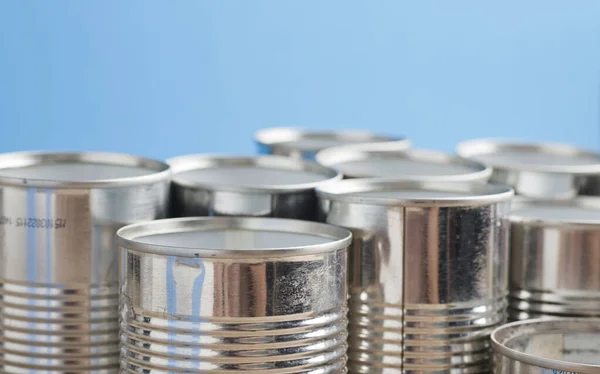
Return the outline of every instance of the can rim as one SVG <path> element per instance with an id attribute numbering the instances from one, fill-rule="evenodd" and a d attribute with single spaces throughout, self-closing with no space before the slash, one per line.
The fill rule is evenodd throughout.
<path id="1" fill-rule="evenodd" d="M 312 190 L 321 185 L 340 180 L 343 178 L 342 174 L 330 168 L 325 167 L 313 162 L 276 155 L 244 156 L 194 154 L 175 157 L 167 160 L 173 171 L 173 183 L 182 186 L 199 189 L 242 192 L 269 192 L 274 193 L 304 191 Z M 226 166 L 252 166 L 283 170 L 312 172 L 323 175 L 323 179 L 315 182 L 288 184 L 247 186 L 235 184 L 195 182 L 179 177 L 179 173 L 195 170 L 221 167 Z"/>
<path id="2" fill-rule="evenodd" d="M 463 166 L 472 170 L 461 174 L 445 175 L 432 175 L 423 177 L 437 177 L 442 181 L 456 182 L 465 181 L 485 181 L 489 179 L 492 173 L 492 169 L 476 161 L 471 160 L 458 156 L 434 150 L 407 148 L 397 142 L 381 142 L 377 143 L 371 143 L 353 144 L 333 147 L 320 151 L 316 154 L 316 161 L 323 166 L 330 167 L 344 174 L 345 177 L 358 178 L 362 178 L 377 177 L 366 173 L 352 174 L 344 172 L 343 168 L 335 166 L 342 163 L 349 162 L 366 160 L 374 158 L 397 159 L 404 159 L 419 162 L 446 165 L 454 164 Z M 406 179 L 413 178 L 418 179 L 421 175 L 409 176 Z M 397 179 L 403 179 L 406 177 L 393 177 Z"/>
<path id="3" fill-rule="evenodd" d="M 75 189 L 84 189 L 108 187 L 121 187 L 133 185 L 140 185 L 167 180 L 171 177 L 171 167 L 164 162 L 153 159 L 141 157 L 123 153 L 109 152 L 63 152 L 41 151 L 27 151 L 23 152 L 0 153 L 0 184 L 25 187 L 42 188 Z M 38 165 L 72 163 L 109 165 L 144 168 L 154 172 L 140 176 L 78 181 L 64 181 L 51 179 L 14 177 L 2 175 L 2 169 L 20 168 Z"/>
<path id="4" fill-rule="evenodd" d="M 317 188 L 317 196 L 321 199 L 349 203 L 394 206 L 419 206 L 454 207 L 484 205 L 507 201 L 513 197 L 514 191 L 511 187 L 500 184 L 486 184 L 478 182 L 455 182 L 443 183 L 436 177 L 431 178 L 421 178 L 413 180 L 401 180 L 389 178 L 348 179 Z M 360 195 L 362 193 L 369 192 L 403 190 L 448 193 L 467 193 L 471 195 L 433 198 L 376 197 Z"/>
<path id="5" fill-rule="evenodd" d="M 519 162 L 498 162 L 488 163 L 491 168 L 495 169 L 522 172 L 536 172 L 562 174 L 593 174 L 600 173 L 600 153 L 595 152 L 579 148 L 568 144 L 558 143 L 540 143 L 524 142 L 496 139 L 476 139 L 460 142 L 456 148 L 456 152 L 459 156 L 470 159 L 477 160 L 478 156 L 497 153 L 500 151 L 521 151 L 536 152 L 551 155 L 578 157 L 588 157 L 596 159 L 598 163 L 588 164 L 561 165 L 551 164 L 530 164 Z"/>
<path id="6" fill-rule="evenodd" d="M 511 210 L 508 215 L 508 218 L 511 223 L 533 226 L 574 228 L 578 228 L 600 230 L 600 197 L 590 196 L 579 196 L 569 199 L 536 199 L 516 196 L 511 203 Z M 551 219 L 528 217 L 523 217 L 513 213 L 514 210 L 523 207 L 531 206 L 532 207 L 541 205 L 553 205 L 557 207 L 570 207 L 591 208 L 598 211 L 598 218 L 593 220 L 583 219 Z"/>
<path id="7" fill-rule="evenodd" d="M 253 258 L 292 257 L 296 256 L 332 252 L 347 248 L 351 244 L 352 234 L 349 230 L 333 225 L 315 222 L 281 218 L 239 217 L 211 217 L 191 217 L 163 219 L 132 224 L 117 230 L 117 237 L 118 245 L 123 248 L 154 254 L 196 258 Z M 262 249 L 258 248 L 239 248 L 225 249 L 191 248 L 150 244 L 139 242 L 137 238 L 145 236 L 185 232 L 218 230 L 241 229 L 256 231 L 271 231 L 313 235 L 332 239 L 331 242 L 303 246 Z"/>
<path id="8" fill-rule="evenodd" d="M 506 341 L 515 337 L 520 336 L 536 331 L 544 331 L 548 332 L 557 331 L 587 332 L 591 331 L 600 333 L 600 319 L 596 318 L 576 318 L 548 317 L 508 323 L 497 328 L 492 332 L 491 337 L 492 346 L 495 351 L 500 354 L 511 359 L 531 365 L 549 369 L 562 370 L 568 372 L 575 372 L 588 374 L 600 372 L 600 365 L 592 364 L 584 364 L 567 361 L 537 357 L 533 355 L 521 352 L 506 346 Z M 582 328 L 587 327 L 587 331 Z"/>

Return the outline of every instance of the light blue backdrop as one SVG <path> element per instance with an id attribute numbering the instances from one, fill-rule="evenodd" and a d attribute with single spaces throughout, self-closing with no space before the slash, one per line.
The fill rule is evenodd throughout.
<path id="1" fill-rule="evenodd" d="M 157 158 L 192 152 L 254 153 L 253 132 L 264 126 L 364 127 L 379 131 L 401 133 L 413 138 L 417 146 L 452 150 L 455 142 L 468 137 L 495 136 L 570 142 L 589 148 L 600 148 L 600 1 L 516 0 L 498 2 L 449 0 L 330 1 L 286 1 L 232 0 L 162 1 L 0 0 L 0 151 L 30 149 L 127 151 Z"/>

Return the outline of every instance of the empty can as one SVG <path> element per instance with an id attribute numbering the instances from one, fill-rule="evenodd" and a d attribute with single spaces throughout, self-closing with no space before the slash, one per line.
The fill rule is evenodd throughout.
<path id="1" fill-rule="evenodd" d="M 503 183 L 513 186 L 517 194 L 533 198 L 570 198 L 578 194 L 600 194 L 600 154 L 583 150 L 564 144 L 534 144 L 484 139 L 466 141 L 457 145 L 457 152 L 460 156 L 472 159 L 492 167 L 493 171 L 491 182 Z"/>
<path id="2" fill-rule="evenodd" d="M 348 130 L 326 131 L 313 130 L 283 127 L 269 128 L 258 131 L 255 135 L 255 140 L 258 145 L 259 154 L 273 154 L 301 159 L 314 160 L 316 153 L 323 149 L 344 144 L 395 141 L 398 147 L 402 147 L 405 149 L 410 147 L 410 141 L 402 137 L 378 134 L 365 130 Z"/>
<path id="3" fill-rule="evenodd" d="M 501 374 L 600 374 L 600 319 L 552 318 L 554 319 L 537 319 L 510 323 L 496 329 L 491 335 L 494 352 L 495 369 L 494 373 Z"/>
<path id="4" fill-rule="evenodd" d="M 211 217 L 191 217 L 156 221 L 128 226 L 117 233 L 124 258 L 122 262 L 121 335 L 122 342 L 121 373 L 231 373 L 235 372 L 284 374 L 294 373 L 346 373 L 347 323 L 347 249 L 351 241 L 351 233 L 345 229 L 315 222 L 272 218 Z"/>
<path id="5" fill-rule="evenodd" d="M 510 319 L 523 319 L 547 316 L 600 317 L 600 197 L 578 197 L 570 200 L 536 200 L 514 199 L 510 215 L 511 236 L 510 241 Z"/>
<path id="6" fill-rule="evenodd" d="M 352 179 L 338 182 L 316 190 L 327 222 L 350 229 L 353 233 L 353 242 L 349 255 L 349 373 L 390 373 L 442 372 L 487 373 L 491 368 L 489 336 L 493 328 L 505 321 L 507 287 L 508 227 L 505 217 L 514 191 L 508 186 L 477 183 L 443 183 L 432 181 L 396 181 L 372 179 Z"/>
<path id="7" fill-rule="evenodd" d="M 194 216 L 257 216 L 316 220 L 318 216 L 317 200 L 314 189 L 319 185 L 341 179 L 341 175 L 335 171 L 311 162 L 272 155 L 249 157 L 197 155 L 190 155 L 173 158 L 167 161 L 173 167 L 172 208 L 171 217 Z"/>
<path id="8" fill-rule="evenodd" d="M 373 177 L 411 179 L 420 179 L 430 177 L 438 177 L 447 181 L 479 181 L 486 182 L 492 173 L 491 169 L 474 161 L 432 150 L 416 149 L 407 149 L 403 147 L 398 147 L 398 142 L 382 142 L 380 143 L 368 143 L 348 145 L 329 148 L 318 152 L 316 156 L 316 161 L 324 166 L 332 168 L 343 174 L 345 178 L 364 178 Z"/>
<path id="9" fill-rule="evenodd" d="M 122 154 L 102 153 L 31 153 L 0 154 L 0 372 L 5 373 L 41 373 L 62 374 L 85 373 L 118 373 L 119 352 L 118 325 L 118 261 L 115 231 L 127 224 L 166 216 L 171 171 L 165 163 Z"/>

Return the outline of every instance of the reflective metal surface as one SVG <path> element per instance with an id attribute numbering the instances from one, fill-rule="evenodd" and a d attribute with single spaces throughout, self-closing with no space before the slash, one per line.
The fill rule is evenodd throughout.
<path id="1" fill-rule="evenodd" d="M 508 184 L 514 187 L 517 194 L 533 198 L 570 198 L 579 194 L 595 195 L 600 193 L 600 153 L 583 150 L 564 144 L 533 144 L 487 139 L 478 139 L 462 142 L 457 147 L 458 155 L 483 163 L 493 168 L 492 182 Z"/>
<path id="2" fill-rule="evenodd" d="M 592 197 L 580 197 L 575 199 L 564 201 L 539 201 L 515 200 L 511 209 L 510 270 L 510 318 L 515 320 L 548 316 L 600 317 L 600 198 Z"/>
<path id="3" fill-rule="evenodd" d="M 323 131 L 284 127 L 262 129 L 255 134 L 255 140 L 258 146 L 259 153 L 264 154 L 272 154 L 290 157 L 298 159 L 314 160 L 317 152 L 327 148 L 346 144 L 395 141 L 397 147 L 404 149 L 409 148 L 411 144 L 409 140 L 401 137 L 386 135 L 376 134 L 366 130 L 341 130 L 328 132 Z"/>
<path id="4" fill-rule="evenodd" d="M 507 289 L 507 253 L 508 227 L 504 219 L 513 191 L 509 187 L 476 183 L 451 183 L 357 179 L 342 181 L 317 190 L 327 222 L 351 229 L 354 240 L 349 255 L 349 373 L 422 373 L 427 372 L 482 373 L 491 370 L 489 335 L 492 329 L 504 321 Z"/>
<path id="5" fill-rule="evenodd" d="M 116 230 L 126 224 L 165 216 L 169 192 L 170 172 L 166 164 L 127 155 L 99 153 L 15 153 L 0 155 L 0 373 L 38 373 L 69 374 L 80 373 L 107 374 L 118 373 L 118 256 L 114 237 Z"/>
<path id="6" fill-rule="evenodd" d="M 495 374 L 600 374 L 600 319 L 583 319 L 557 318 L 559 319 L 531 320 L 511 323 L 500 327 L 492 333 L 492 345 L 494 350 Z"/>
<path id="7" fill-rule="evenodd" d="M 121 363 L 122 373 L 227 373 L 234 372 L 287 374 L 292 373 L 346 373 L 347 325 L 347 287 L 346 282 L 347 248 L 351 241 L 351 233 L 338 227 L 305 221 L 269 218 L 205 217 L 162 220 L 126 227 L 118 232 L 119 242 L 123 250 L 121 314 L 122 348 Z"/>

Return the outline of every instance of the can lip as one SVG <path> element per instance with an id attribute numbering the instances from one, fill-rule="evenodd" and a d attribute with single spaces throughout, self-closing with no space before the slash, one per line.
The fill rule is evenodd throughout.
<path id="1" fill-rule="evenodd" d="M 458 182 L 463 181 L 485 181 L 489 179 L 492 173 L 492 169 L 478 162 L 461 157 L 434 150 L 409 148 L 405 146 L 400 142 L 379 142 L 377 143 L 367 143 L 346 145 L 328 148 L 317 153 L 316 157 L 316 161 L 322 165 L 335 169 L 344 174 L 345 177 L 362 178 L 377 177 L 376 175 L 362 174 L 351 174 L 344 171 L 342 167 L 335 167 L 339 164 L 349 162 L 367 160 L 371 158 L 402 159 L 410 160 L 418 162 L 446 165 L 454 164 L 463 166 L 472 170 L 463 174 L 433 175 L 425 177 L 438 177 L 440 181 Z M 418 179 L 420 175 L 405 177 Z M 405 179 L 403 178 L 393 177 L 397 179 Z"/>
<path id="2" fill-rule="evenodd" d="M 281 218 L 237 217 L 191 217 L 163 219 L 132 224 L 119 229 L 116 234 L 119 247 L 154 254 L 194 258 L 259 258 L 288 257 L 333 252 L 347 248 L 351 244 L 352 234 L 349 230 L 329 224 Z M 271 231 L 313 235 L 332 239 L 331 242 L 295 247 L 273 248 L 240 248 L 224 249 L 190 248 L 143 243 L 135 239 L 145 236 L 198 231 L 220 230 L 234 229 L 241 229 L 259 231 Z"/>
<path id="3" fill-rule="evenodd" d="M 579 148 L 568 144 L 558 143 L 539 143 L 515 141 L 498 139 L 475 139 L 461 142 L 456 146 L 456 153 L 462 157 L 472 159 L 477 161 L 479 156 L 493 154 L 501 154 L 502 151 L 519 152 L 535 152 L 552 156 L 575 157 L 583 157 L 596 159 L 598 161 L 594 163 L 588 163 L 565 165 L 559 165 L 551 163 L 545 164 L 518 162 L 512 162 L 508 160 L 504 162 L 487 162 L 493 169 L 497 169 L 521 172 L 535 172 L 565 174 L 593 174 L 600 173 L 600 153 Z"/>
<path id="4" fill-rule="evenodd" d="M 25 152 L 0 153 L 0 184 L 25 187 L 42 188 L 75 189 L 84 189 L 108 187 L 120 187 L 146 184 L 169 180 L 171 176 L 171 167 L 164 162 L 156 160 L 123 153 L 109 152 L 64 152 L 42 151 L 25 151 Z M 73 163 L 109 165 L 144 168 L 154 172 L 145 175 L 119 178 L 86 180 L 82 181 L 63 181 L 59 180 L 15 177 L 2 175 L 2 169 L 17 168 L 47 164 L 59 164 L 62 163 Z"/>
<path id="5" fill-rule="evenodd" d="M 600 197 L 590 196 L 579 196 L 569 199 L 537 199 L 520 196 L 516 196 L 511 203 L 511 210 L 508 215 L 508 220 L 512 223 L 533 226 L 564 228 L 578 228 L 585 229 L 600 230 Z M 598 217 L 593 219 L 581 218 L 566 219 L 552 218 L 545 218 L 525 217 L 513 212 L 517 209 L 521 209 L 525 207 L 539 207 L 541 206 L 550 206 L 558 208 L 580 208 L 594 210 L 598 212 Z"/>
<path id="6" fill-rule="evenodd" d="M 347 179 L 317 188 L 317 194 L 320 199 L 349 203 L 394 206 L 419 206 L 454 207 L 484 205 L 507 201 L 513 197 L 514 191 L 511 187 L 500 184 L 486 184 L 478 182 L 455 182 L 441 183 L 437 177 L 430 178 L 420 178 L 413 180 L 402 180 L 387 178 Z M 388 192 L 391 191 L 440 192 L 440 197 L 384 197 L 361 195 L 361 193 L 380 192 Z M 463 196 L 443 196 L 444 193 L 453 194 L 453 193 L 466 194 Z"/>
<path id="7" fill-rule="evenodd" d="M 551 317 L 543 319 L 541 318 L 522 321 L 512 322 L 501 326 L 495 329 L 491 335 L 492 348 L 498 353 L 511 359 L 531 365 L 549 369 L 562 370 L 566 372 L 574 372 L 590 374 L 599 372 L 600 365 L 578 363 L 553 359 L 541 358 L 515 350 L 506 346 L 506 342 L 511 339 L 536 332 L 596 332 L 600 335 L 600 319 L 596 318 L 572 318 Z"/>
<path id="8" fill-rule="evenodd" d="M 301 140 L 333 140 L 355 142 L 379 142 L 396 141 L 405 143 L 408 148 L 411 144 L 409 140 L 402 136 L 398 136 L 383 134 L 378 134 L 368 130 L 360 129 L 343 129 L 332 131 L 313 130 L 294 127 L 273 127 L 259 130 L 254 135 L 256 143 L 266 146 L 276 146 L 279 148 L 289 150 L 298 150 L 312 152 L 320 150 L 324 148 L 319 146 L 309 147 L 300 147 L 286 143 L 295 142 Z"/>
<path id="9" fill-rule="evenodd" d="M 284 193 L 312 190 L 321 185 L 340 180 L 344 177 L 334 170 L 312 162 L 275 155 L 245 156 L 237 156 L 213 154 L 192 154 L 175 157 L 167 160 L 173 171 L 173 182 L 178 185 L 193 188 L 237 192 L 251 192 Z M 323 179 L 315 182 L 275 185 L 247 186 L 235 184 L 215 183 L 205 183 L 187 180 L 177 177 L 179 173 L 195 170 L 221 167 L 224 166 L 254 166 L 282 170 L 314 172 L 323 175 Z"/>

